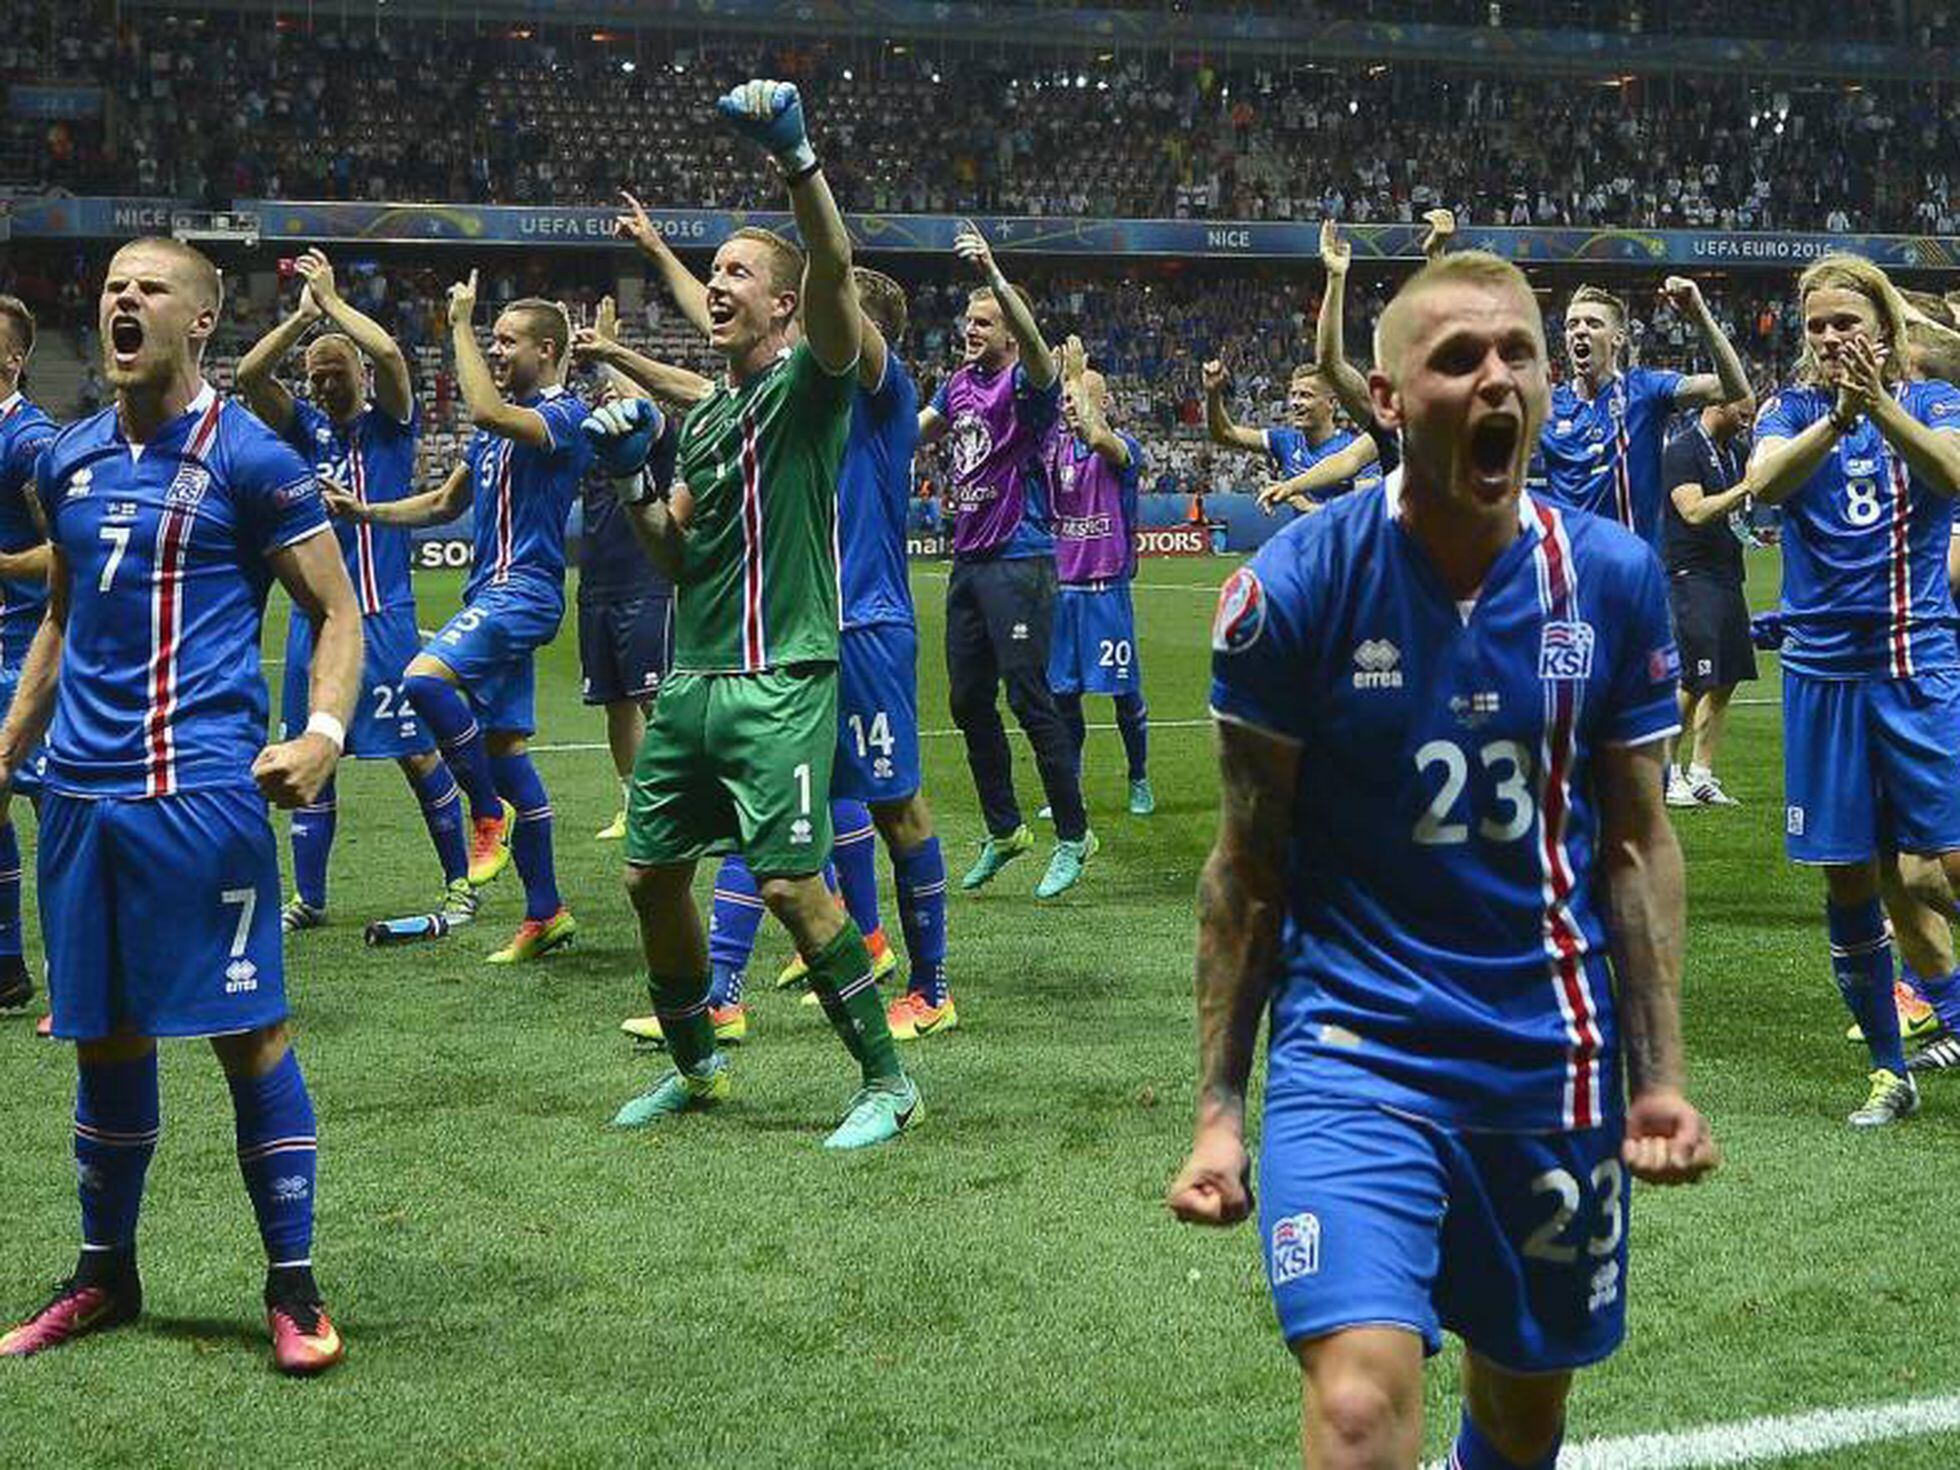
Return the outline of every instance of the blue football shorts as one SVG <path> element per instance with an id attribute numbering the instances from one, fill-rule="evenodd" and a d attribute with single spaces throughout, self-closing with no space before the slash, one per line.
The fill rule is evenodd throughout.
<path id="1" fill-rule="evenodd" d="M 1786 671 L 1783 680 L 1786 851 L 1792 862 L 1815 865 L 1856 864 L 1875 858 L 1882 849 L 1929 855 L 1960 849 L 1960 671 L 1938 670 L 1900 678 L 1827 681 Z"/>
<path id="2" fill-rule="evenodd" d="M 912 625 L 890 623 L 847 628 L 840 637 L 839 734 L 831 785 L 831 797 L 877 805 L 913 796 L 921 787 L 919 730 L 917 710 L 917 632 Z"/>
<path id="3" fill-rule="evenodd" d="M 1427 1353 L 1438 1351 L 1446 1328 L 1492 1363 L 1518 1373 L 1572 1370 L 1607 1357 L 1624 1338 L 1628 1181 L 1619 1157 L 1623 1124 L 1544 1135 L 1463 1130 L 1305 1087 L 1268 1094 L 1258 1182 L 1261 1237 L 1279 1323 L 1289 1345 L 1359 1326 L 1400 1327 L 1419 1336 Z"/>
<path id="4" fill-rule="evenodd" d="M 535 731 L 535 651 L 555 637 L 563 615 L 563 594 L 527 579 L 513 578 L 505 583 L 485 585 L 430 641 L 423 651 L 453 670 L 483 729 L 528 735 Z"/>
<path id="5" fill-rule="evenodd" d="M 1057 694 L 1093 694 L 1120 697 L 1141 691 L 1141 679 L 1131 587 L 1127 581 L 1084 584 L 1062 584 L 1056 603 L 1048 666 L 1048 687 Z"/>
<path id="6" fill-rule="evenodd" d="M 43 798 L 38 831 L 38 886 L 55 1036 L 89 1041 L 120 1032 L 155 1037 L 198 1037 L 245 1032 L 285 1018 L 278 853 L 265 801 L 252 787 L 193 790 L 159 798 L 86 798 L 50 791 Z"/>
<path id="7" fill-rule="evenodd" d="M 582 701 L 589 706 L 601 706 L 626 700 L 645 701 L 654 697 L 672 662 L 672 599 L 664 596 L 637 596 L 611 601 L 580 602 L 578 609 L 578 645 L 582 676 Z"/>
<path id="8" fill-rule="evenodd" d="M 414 607 L 388 608 L 363 617 L 364 657 L 362 684 L 343 754 L 356 757 L 393 759 L 435 751 L 436 743 L 404 695 L 403 673 L 421 645 Z M 311 621 L 295 610 L 288 625 L 281 707 L 284 738 L 292 739 L 304 732 L 309 717 L 310 665 L 315 646 Z"/>

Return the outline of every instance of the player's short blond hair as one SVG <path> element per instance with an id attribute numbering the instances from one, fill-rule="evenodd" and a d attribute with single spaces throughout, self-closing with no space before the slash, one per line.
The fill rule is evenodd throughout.
<path id="1" fill-rule="evenodd" d="M 1009 283 L 1009 289 L 1032 316 L 1035 312 L 1034 300 L 1026 289 L 1017 283 Z M 970 290 L 968 300 L 970 304 L 984 300 L 996 300 L 996 291 L 990 286 L 980 286 Z"/>
<path id="2" fill-rule="evenodd" d="M 1543 324 L 1530 283 L 1521 270 L 1511 262 L 1486 251 L 1468 250 L 1438 257 L 1419 269 L 1400 289 L 1379 318 L 1373 342 L 1377 369 L 1393 380 L 1399 380 L 1402 355 L 1408 347 L 1412 330 L 1411 315 L 1415 301 L 1437 289 L 1453 286 L 1470 286 L 1512 292 L 1529 305 L 1528 319 L 1542 356 L 1544 351 Z"/>
<path id="3" fill-rule="evenodd" d="M 315 350 L 324 347 L 351 357 L 357 366 L 363 361 L 363 355 L 354 340 L 344 332 L 328 331 L 317 335 L 307 343 L 305 351 L 308 358 Z"/>
<path id="4" fill-rule="evenodd" d="M 1603 288 L 1585 284 L 1574 290 L 1567 303 L 1567 311 L 1576 306 L 1592 304 L 1604 307 L 1611 313 L 1617 326 L 1624 331 L 1628 320 L 1628 307 L 1623 298 Z"/>
<path id="5" fill-rule="evenodd" d="M 910 318 L 904 289 L 892 278 L 878 271 L 863 267 L 854 267 L 852 273 L 859 295 L 861 308 L 884 337 L 888 345 L 896 349 L 905 332 Z"/>
<path id="6" fill-rule="evenodd" d="M 147 236 L 127 242 L 116 251 L 111 262 L 127 251 L 141 247 L 155 250 L 174 257 L 189 269 L 193 284 L 214 314 L 222 311 L 225 294 L 222 273 L 213 261 L 201 251 L 186 242 L 171 236 Z"/>
<path id="7" fill-rule="evenodd" d="M 795 244 L 780 233 L 760 227 L 748 226 L 733 231 L 724 241 L 747 240 L 762 244 L 768 257 L 771 289 L 778 292 L 801 292 L 805 266 L 805 255 Z"/>
<path id="8" fill-rule="evenodd" d="M 1289 376 L 1289 386 L 1293 383 L 1297 382 L 1304 378 L 1324 378 L 1324 374 L 1318 362 L 1307 362 L 1295 366 Z"/>
<path id="9" fill-rule="evenodd" d="M 535 340 L 553 345 L 550 355 L 553 365 L 562 364 L 571 336 L 570 317 L 562 303 L 540 298 L 520 298 L 509 303 L 502 314 L 516 315 L 523 330 Z"/>
<path id="10" fill-rule="evenodd" d="M 36 337 L 36 323 L 31 309 L 17 296 L 0 294 L 0 323 L 4 323 L 23 359 L 32 353 Z"/>
<path id="11" fill-rule="evenodd" d="M 1799 304 L 1817 290 L 1844 289 L 1864 297 L 1872 306 L 1879 321 L 1882 374 L 1886 381 L 1899 381 L 1909 371 L 1908 338 L 1904 299 L 1884 271 L 1870 260 L 1852 253 L 1834 253 L 1820 258 L 1804 270 L 1796 285 Z M 1823 371 L 1806 336 L 1796 375 L 1798 381 L 1812 386 L 1826 382 Z"/>

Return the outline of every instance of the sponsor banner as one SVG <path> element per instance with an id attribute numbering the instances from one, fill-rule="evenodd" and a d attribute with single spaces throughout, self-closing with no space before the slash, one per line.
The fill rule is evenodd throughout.
<path id="1" fill-rule="evenodd" d="M 7 113 L 16 118 L 44 120 L 85 119 L 100 116 L 104 108 L 104 93 L 101 87 L 89 85 L 31 84 L 13 84 L 7 90 Z"/>
<path id="2" fill-rule="evenodd" d="M 1137 545 L 1140 556 L 1199 556 L 1212 554 L 1212 536 L 1210 527 L 1185 523 L 1176 525 L 1141 529 L 1137 535 Z"/>
<path id="3" fill-rule="evenodd" d="M 467 570 L 473 563 L 473 542 L 467 538 L 451 536 L 427 536 L 414 538 L 411 550 L 411 568 L 415 571 Z"/>
<path id="4" fill-rule="evenodd" d="M 1960 269 L 1960 237 L 1885 235 L 1557 229 L 1470 226 L 1460 233 L 1459 242 L 1529 264 L 1590 263 L 1651 267 L 1793 268 L 1835 251 L 1852 251 L 1891 268 Z M 240 199 L 233 209 L 258 215 L 261 239 L 270 242 L 446 243 L 592 249 L 616 245 L 612 209 Z M 1129 257 L 1318 259 L 1318 222 L 981 217 L 976 221 L 1001 252 Z M 16 199 L 12 232 L 18 238 L 51 237 L 118 238 L 171 228 L 171 200 L 117 199 Z M 852 214 L 846 217 L 857 248 L 869 252 L 948 254 L 962 216 Z M 792 218 L 782 212 L 656 211 L 653 218 L 669 243 L 679 249 L 710 249 L 738 227 L 755 224 L 795 234 Z M 1344 232 L 1358 258 L 1420 260 L 1420 225 L 1350 225 Z"/>

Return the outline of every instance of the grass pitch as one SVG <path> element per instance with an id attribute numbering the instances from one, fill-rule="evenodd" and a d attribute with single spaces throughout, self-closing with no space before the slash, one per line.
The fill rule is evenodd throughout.
<path id="1" fill-rule="evenodd" d="M 1151 561 L 1137 594 L 1160 810 L 1147 821 L 1124 816 L 1120 750 L 1112 730 L 1091 734 L 1085 783 L 1103 850 L 1078 889 L 1049 906 L 1030 897 L 1044 855 L 1018 862 L 983 895 L 951 897 L 952 971 L 964 1029 L 908 1050 L 929 1114 L 919 1132 L 868 1156 L 837 1159 L 818 1147 L 853 1089 L 853 1068 L 817 1013 L 767 989 L 788 942 L 768 925 L 755 970 L 755 1039 L 736 1054 L 733 1104 L 666 1130 L 615 1135 L 605 1121 L 658 1068 L 614 1028 L 645 1001 L 615 845 L 592 840 L 618 804 L 598 712 L 581 709 L 570 630 L 540 663 L 540 764 L 555 801 L 561 883 L 582 924 L 578 949 L 513 974 L 480 964 L 520 917 L 514 873 L 490 892 L 481 924 L 442 943 L 370 952 L 361 923 L 433 904 L 437 872 L 406 784 L 388 762 L 344 766 L 330 927 L 292 942 L 289 983 L 322 1137 L 318 1270 L 351 1358 L 325 1381 L 289 1383 L 271 1373 L 257 1310 L 262 1259 L 234 1161 L 226 1089 L 205 1047 L 165 1049 L 165 1136 L 152 1170 L 141 1242 L 148 1312 L 138 1327 L 0 1370 L 0 1441 L 11 1464 L 271 1464 L 294 1458 L 433 1465 L 1032 1466 L 1239 1467 L 1296 1465 L 1297 1375 L 1273 1328 L 1254 1232 L 1203 1233 L 1173 1224 L 1160 1201 L 1188 1136 L 1193 1070 L 1191 891 L 1215 821 L 1215 781 L 1204 720 L 1208 618 L 1222 563 Z M 1818 881 L 1782 859 L 1779 722 L 1773 704 L 1737 708 L 1723 773 L 1742 809 L 1682 815 L 1692 897 L 1686 1009 L 1695 1098 L 1712 1117 L 1729 1160 L 1700 1190 L 1634 1194 L 1630 1343 L 1578 1388 L 1572 1440 L 1950 1392 L 1960 1385 L 1960 1256 L 1946 1252 L 1960 1172 L 1960 1079 L 1933 1078 L 1920 1120 L 1871 1138 L 1841 1122 L 1862 1095 L 1862 1066 L 1829 978 Z M 29 1310 L 73 1258 L 72 1060 L 17 1021 L 0 1031 L 0 1315 Z M 958 740 L 949 736 L 938 644 L 944 572 L 918 569 L 927 781 L 955 876 L 982 835 Z M 1960 1435 L 1780 1463 L 1919 1470 L 1960 1465 Z M 1430 1448 L 1440 1453 L 1455 1423 L 1449 1359 L 1430 1371 Z M 454 607 L 454 578 L 419 580 L 425 624 Z M 1022 749 L 1022 800 L 1040 805 Z"/>

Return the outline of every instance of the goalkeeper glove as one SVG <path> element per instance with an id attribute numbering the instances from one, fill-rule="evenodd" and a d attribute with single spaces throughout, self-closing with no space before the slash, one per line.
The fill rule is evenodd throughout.
<path id="1" fill-rule="evenodd" d="M 593 449 L 597 469 L 614 483 L 615 492 L 624 503 L 639 503 L 651 497 L 644 484 L 643 470 L 665 425 L 658 407 L 646 398 L 629 397 L 606 403 L 582 421 L 580 429 Z"/>
<path id="2" fill-rule="evenodd" d="M 716 109 L 732 129 L 768 150 L 786 175 L 794 180 L 812 171 L 818 166 L 814 150 L 808 141 L 799 92 L 794 84 L 770 80 L 753 80 L 736 87 L 719 99 Z"/>

